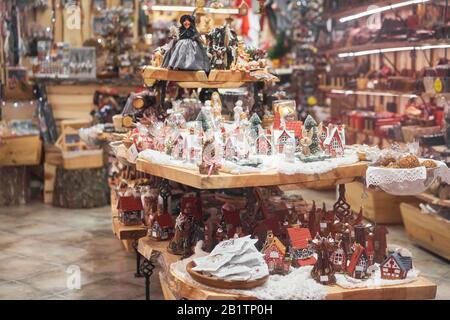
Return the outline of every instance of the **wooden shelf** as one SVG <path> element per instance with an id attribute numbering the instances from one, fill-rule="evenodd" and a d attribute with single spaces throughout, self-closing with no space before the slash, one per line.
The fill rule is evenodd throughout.
<path id="1" fill-rule="evenodd" d="M 147 232 L 147 227 L 142 224 L 133 226 L 125 226 L 123 225 L 119 222 L 117 217 L 113 217 L 113 227 L 114 233 L 119 240 L 136 240 L 145 236 L 146 236 Z"/>
<path id="2" fill-rule="evenodd" d="M 139 158 L 136 163 L 137 170 L 156 176 L 164 178 L 196 188 L 201 189 L 221 189 L 279 185 L 296 184 L 306 187 L 316 185 L 318 182 L 323 184 L 324 182 L 337 184 L 350 183 L 358 177 L 364 176 L 367 168 L 368 162 L 360 162 L 350 165 L 340 166 L 328 172 L 319 174 L 295 174 L 289 175 L 283 174 L 273 171 L 265 173 L 256 173 L 235 175 L 221 172 L 217 175 L 202 175 L 197 171 L 175 167 L 165 166 L 152 163 Z"/>
<path id="3" fill-rule="evenodd" d="M 246 83 L 257 82 L 263 82 L 263 80 L 254 75 L 260 75 L 269 77 L 268 81 L 280 81 L 277 77 L 263 70 L 259 70 L 251 72 L 247 72 L 226 70 L 211 70 L 208 76 L 204 71 L 185 71 L 171 70 L 164 68 L 160 68 L 149 66 L 145 66 L 142 70 L 142 76 L 145 83 L 149 83 L 153 80 L 159 80 L 176 82 L 180 87 L 187 88 L 236 88 L 240 87 Z"/>
<path id="4" fill-rule="evenodd" d="M 327 291 L 326 300 L 414 300 L 435 299 L 437 288 L 436 284 L 425 278 L 419 277 L 416 281 L 405 284 L 370 288 L 365 288 L 345 289 L 335 285 L 326 287 Z M 221 292 L 212 288 L 205 289 L 204 287 L 199 287 L 191 282 L 188 282 L 171 272 L 169 284 L 164 278 L 161 284 L 165 290 L 164 296 L 169 299 L 178 295 L 184 298 L 195 300 L 210 300 L 214 299 L 233 300 L 256 300 L 255 297 L 237 294 L 232 294 Z M 172 291 L 171 287 L 177 288 L 177 295 Z"/>
<path id="5" fill-rule="evenodd" d="M 435 196 L 430 193 L 426 192 L 416 195 L 417 198 L 430 204 L 437 205 L 450 208 L 450 200 L 442 200 L 439 198 Z"/>
<path id="6" fill-rule="evenodd" d="M 431 40 L 415 41 L 400 41 L 368 43 L 368 44 L 352 46 L 344 46 L 327 50 L 324 53 L 328 55 L 337 55 L 342 53 L 365 51 L 383 49 L 393 48 L 408 47 L 415 46 L 413 47 L 418 47 L 432 45 L 449 45 L 448 41 L 435 40 Z"/>
<path id="7" fill-rule="evenodd" d="M 395 1 L 389 0 L 387 1 L 372 1 L 372 3 L 366 3 L 362 5 L 349 7 L 343 9 L 339 9 L 335 11 L 331 12 L 325 12 L 324 15 L 324 19 L 337 19 L 343 17 L 352 15 L 367 11 L 369 7 L 375 5 L 378 7 L 382 7 L 395 3 Z M 401 1 L 396 1 L 399 2 Z"/>
<path id="8" fill-rule="evenodd" d="M 138 240 L 138 251 L 141 255 L 147 259 L 151 258 L 153 252 L 158 251 L 163 257 L 164 261 L 167 266 L 181 259 L 181 255 L 175 255 L 168 252 L 167 248 L 169 244 L 170 240 L 161 241 L 157 241 L 148 236 L 144 236 Z"/>
<path id="9" fill-rule="evenodd" d="M 319 86 L 319 89 L 326 92 L 334 94 L 353 95 L 357 95 L 380 96 L 397 96 L 410 98 L 419 96 L 412 92 L 397 91 L 395 90 L 384 90 L 368 89 L 360 90 L 348 89 L 339 87 L 327 86 Z"/>

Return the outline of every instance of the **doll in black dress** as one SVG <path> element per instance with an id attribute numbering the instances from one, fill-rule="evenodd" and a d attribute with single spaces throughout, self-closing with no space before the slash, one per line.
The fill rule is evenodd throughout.
<path id="1" fill-rule="evenodd" d="M 210 70 L 210 63 L 206 51 L 201 42 L 200 35 L 196 29 L 194 16 L 188 15 L 183 15 L 180 19 L 181 26 L 179 28 L 179 32 L 178 39 L 173 41 L 169 50 L 165 53 L 162 65 L 165 68 L 177 70 L 188 70 L 192 71 L 203 70 L 208 73 Z"/>

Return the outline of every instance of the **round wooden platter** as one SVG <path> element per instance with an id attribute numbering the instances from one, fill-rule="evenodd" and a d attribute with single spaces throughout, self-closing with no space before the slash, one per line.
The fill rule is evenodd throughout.
<path id="1" fill-rule="evenodd" d="M 202 284 L 212 287 L 224 289 L 251 289 L 263 285 L 267 281 L 269 277 L 268 275 L 262 278 L 256 280 L 246 281 L 232 281 L 220 279 L 212 276 L 206 276 L 199 272 L 198 272 L 191 269 L 195 267 L 195 263 L 196 262 L 192 261 L 187 264 L 186 269 L 189 274 L 193 279 Z"/>

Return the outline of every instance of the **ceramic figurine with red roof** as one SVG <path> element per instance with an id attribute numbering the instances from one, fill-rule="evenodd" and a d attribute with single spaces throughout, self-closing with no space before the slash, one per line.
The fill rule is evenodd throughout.
<path id="1" fill-rule="evenodd" d="M 143 217 L 143 212 L 144 208 L 143 207 L 141 198 L 130 195 L 131 196 L 121 196 L 118 202 L 117 207 L 119 215 L 119 220 L 121 224 L 126 225 L 137 225 L 142 223 Z"/>
<path id="2" fill-rule="evenodd" d="M 412 259 L 409 252 L 405 254 L 405 253 L 400 250 L 395 251 L 390 251 L 387 257 L 380 265 L 381 279 L 394 280 L 405 279 L 408 273 L 408 271 L 412 269 Z"/>
<path id="3" fill-rule="evenodd" d="M 298 266 L 299 267 L 309 265 L 315 265 L 316 259 L 313 254 L 311 243 L 312 238 L 310 232 L 308 228 L 297 228 L 288 228 L 287 231 L 289 236 L 291 252 L 291 258 L 292 256 L 294 266 Z"/>
<path id="4" fill-rule="evenodd" d="M 150 235 L 152 239 L 159 241 L 167 240 L 171 238 L 173 236 L 174 230 L 174 224 L 171 215 L 167 213 L 163 214 L 160 214 L 156 216 L 153 222 L 152 226 L 150 230 Z"/>
<path id="5" fill-rule="evenodd" d="M 369 261 L 366 252 L 365 248 L 359 243 L 355 243 L 353 247 L 353 253 L 350 259 L 347 269 L 347 273 L 350 277 L 358 279 L 363 279 L 368 276 L 367 272 L 369 265 Z"/>
<path id="6" fill-rule="evenodd" d="M 330 125 L 329 128 L 329 132 L 327 138 L 324 140 L 323 145 L 325 152 L 329 155 L 333 157 L 342 156 L 344 155 L 344 151 L 345 145 L 342 139 L 342 137 L 339 131 L 337 126 L 334 126 Z"/>
<path id="7" fill-rule="evenodd" d="M 311 275 L 314 280 L 319 283 L 326 285 L 331 285 L 336 283 L 335 272 L 333 264 L 330 261 L 330 253 L 334 251 L 336 245 L 334 240 L 330 237 L 322 237 L 319 235 L 317 235 L 312 242 L 313 249 L 317 254 L 317 260 L 313 267 L 311 271 Z"/>
<path id="8" fill-rule="evenodd" d="M 290 268 L 291 262 L 290 260 L 286 260 L 286 248 L 283 244 L 270 230 L 267 234 L 265 243 L 262 252 L 264 255 L 264 259 L 267 263 L 270 274 L 287 274 Z"/>

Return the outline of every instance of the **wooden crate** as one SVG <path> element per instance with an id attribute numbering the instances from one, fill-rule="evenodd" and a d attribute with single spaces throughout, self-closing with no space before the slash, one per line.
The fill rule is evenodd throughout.
<path id="1" fill-rule="evenodd" d="M 418 206 L 406 203 L 402 203 L 400 207 L 406 231 L 410 239 L 417 244 L 443 257 L 448 260 L 450 260 L 450 221 L 436 215 L 422 213 Z"/>
<path id="2" fill-rule="evenodd" d="M 102 148 L 97 150 L 73 151 L 68 152 L 64 151 L 62 152 L 63 162 L 63 168 L 67 170 L 88 169 L 96 168 L 100 168 L 104 166 L 104 161 L 103 152 Z"/>
<path id="3" fill-rule="evenodd" d="M 363 208 L 363 213 L 364 217 L 371 221 L 381 224 L 397 224 L 402 223 L 402 219 L 400 209 L 401 202 L 417 204 L 418 200 L 414 197 L 396 196 L 388 194 L 380 190 L 366 189 L 367 196 L 365 199 L 361 199 L 364 192 L 364 185 L 360 182 L 354 182 L 346 185 L 346 198 L 354 212 L 358 212 L 361 207 Z"/>
<path id="4" fill-rule="evenodd" d="M 438 133 L 442 130 L 440 126 L 427 127 L 413 126 L 404 126 L 403 128 L 402 126 L 402 131 L 404 142 L 414 142 L 416 138 L 425 135 L 429 135 L 433 134 Z"/>
<path id="5" fill-rule="evenodd" d="M 0 166 L 8 166 L 31 165 L 36 165 L 40 164 L 42 151 L 42 143 L 39 136 L 35 135 L 31 135 L 29 136 L 16 136 L 4 137 L 0 138 Z"/>

